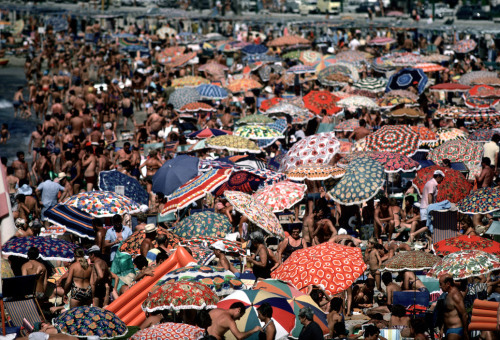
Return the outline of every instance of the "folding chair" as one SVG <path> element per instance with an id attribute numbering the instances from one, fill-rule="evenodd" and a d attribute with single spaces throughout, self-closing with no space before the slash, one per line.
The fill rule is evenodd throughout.
<path id="1" fill-rule="evenodd" d="M 44 322 L 45 320 L 41 309 L 35 296 L 35 292 L 37 280 L 37 275 L 29 275 L 2 279 L 3 283 L 3 303 L 8 314 L 11 318 L 12 323 L 15 327 L 23 327 L 24 318 L 32 325 L 38 322 Z M 25 331 L 21 328 L 21 334 L 26 336 Z"/>

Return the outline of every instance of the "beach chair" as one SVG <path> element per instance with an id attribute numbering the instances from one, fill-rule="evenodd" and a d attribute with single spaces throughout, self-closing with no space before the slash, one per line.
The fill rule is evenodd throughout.
<path id="1" fill-rule="evenodd" d="M 44 322 L 45 320 L 41 309 L 35 296 L 35 292 L 37 280 L 37 275 L 29 275 L 2 279 L 3 285 L 3 303 L 14 327 L 21 327 L 21 335 L 27 336 L 26 331 L 22 329 L 25 319 L 30 325 L 34 326 L 38 322 Z"/>
<path id="2" fill-rule="evenodd" d="M 432 240 L 433 244 L 445 239 L 450 238 L 456 237 L 457 235 L 458 212 L 450 210 L 444 210 L 442 211 L 432 211 L 428 217 L 433 219 L 433 229 Z"/>

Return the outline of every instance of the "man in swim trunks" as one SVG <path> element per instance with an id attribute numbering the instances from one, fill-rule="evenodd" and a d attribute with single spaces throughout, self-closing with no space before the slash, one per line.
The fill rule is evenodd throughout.
<path id="1" fill-rule="evenodd" d="M 445 309 L 444 314 L 444 323 L 445 335 L 447 340 L 458 340 L 463 339 L 468 340 L 469 338 L 467 326 L 468 318 L 464 303 L 463 297 L 457 287 L 455 286 L 453 278 L 449 275 L 442 275 L 439 280 L 439 285 L 443 292 L 448 293 L 445 299 L 444 305 Z"/>

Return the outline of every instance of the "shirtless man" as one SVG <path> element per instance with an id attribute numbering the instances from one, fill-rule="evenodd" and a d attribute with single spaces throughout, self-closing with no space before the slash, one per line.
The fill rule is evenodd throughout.
<path id="1" fill-rule="evenodd" d="M 384 255 L 384 247 L 380 244 L 376 243 L 370 251 L 368 255 L 368 263 L 369 271 L 371 275 L 375 280 L 376 285 L 378 290 L 381 291 L 381 279 L 380 268 L 382 264 L 382 259 Z"/>
<path id="2" fill-rule="evenodd" d="M 365 137 L 371 133 L 369 129 L 366 128 L 366 122 L 364 119 L 360 119 L 359 122 L 359 127 L 356 127 L 353 131 L 348 137 L 350 141 L 354 140 L 357 141 Z"/>
<path id="3" fill-rule="evenodd" d="M 130 148 L 130 144 L 129 142 L 125 142 L 122 149 L 121 149 L 116 153 L 116 157 L 114 163 L 116 165 L 120 164 L 125 161 L 128 160 L 130 163 L 132 156 L 132 152 Z"/>
<path id="4" fill-rule="evenodd" d="M 87 191 L 92 191 L 94 186 L 97 184 L 97 180 L 96 171 L 97 160 L 94 154 L 93 155 L 93 150 L 92 146 L 87 146 L 85 149 L 85 155 L 82 160 L 82 168 L 84 168 L 84 176 L 87 183 Z"/>
<path id="5" fill-rule="evenodd" d="M 207 333 L 219 340 L 223 339 L 226 332 L 230 330 L 237 340 L 242 340 L 248 338 L 249 336 L 262 330 L 261 326 L 255 326 L 252 330 L 245 332 L 240 332 L 237 327 L 235 321 L 239 320 L 245 313 L 245 305 L 241 302 L 234 302 L 228 310 L 217 308 L 210 311 L 209 314 L 212 320 L 212 324 L 207 329 Z"/>
<path id="6" fill-rule="evenodd" d="M 491 162 L 490 158 L 484 157 L 483 156 L 481 163 L 482 170 L 479 176 L 475 176 L 475 178 L 477 182 L 477 186 L 478 188 L 482 188 L 491 187 L 495 173 L 491 166 Z"/>
<path id="7" fill-rule="evenodd" d="M 157 135 L 158 131 L 162 130 L 162 125 L 163 117 L 161 117 L 158 113 L 154 112 L 148 118 L 146 122 L 146 128 L 149 134 L 153 134 Z"/>
<path id="8" fill-rule="evenodd" d="M 368 311 L 367 310 L 367 315 L 371 316 L 376 313 L 381 313 L 383 314 L 390 313 L 393 302 L 393 293 L 397 291 L 401 291 L 402 290 L 401 286 L 394 282 L 391 273 L 386 270 L 382 275 L 382 281 L 387 289 L 385 293 L 387 300 L 386 305 L 384 305 L 372 308 Z"/>
<path id="9" fill-rule="evenodd" d="M 337 235 L 337 231 L 330 219 L 324 218 L 323 210 L 319 208 L 315 208 L 312 214 L 306 217 L 304 224 L 305 224 L 307 219 L 309 233 L 310 231 L 310 238 L 312 241 L 312 245 L 317 245 L 321 243 L 326 242 L 330 240 Z"/>
<path id="10" fill-rule="evenodd" d="M 74 253 L 75 261 L 69 268 L 68 274 L 64 288 L 65 293 L 71 290 L 70 308 L 90 304 L 92 301 L 92 290 L 91 281 L 92 269 L 85 258 L 85 251 L 81 248 L 77 248 Z"/>
<path id="11" fill-rule="evenodd" d="M 88 249 L 88 255 L 92 265 L 92 269 L 91 282 L 93 293 L 93 306 L 99 307 L 103 307 L 109 304 L 109 298 L 111 294 L 111 274 L 110 269 L 108 265 L 105 261 L 100 258 L 101 252 L 98 246 L 95 245 Z M 118 284 L 118 282 L 115 282 L 114 290 Z"/>
<path id="12" fill-rule="evenodd" d="M 145 237 L 140 246 L 140 254 L 144 256 L 145 257 L 147 257 L 147 254 L 150 250 L 154 248 L 153 243 L 156 237 L 157 233 L 157 227 L 156 225 L 151 223 L 152 224 L 147 224 L 144 229 L 145 233 Z"/>
<path id="13" fill-rule="evenodd" d="M 455 285 L 453 278 L 449 275 L 442 275 L 439 280 L 439 285 L 443 292 L 448 293 L 444 303 L 444 333 L 447 340 L 452 340 L 469 339 L 468 330 L 468 316 L 464 305 L 463 296 Z"/>
<path id="14" fill-rule="evenodd" d="M 97 123 L 93 125 L 93 130 L 88 136 L 90 142 L 97 143 L 102 139 L 102 134 L 100 130 L 101 125 Z"/>
<path id="15" fill-rule="evenodd" d="M 22 118 L 29 118 L 31 115 L 31 111 L 29 111 L 26 105 L 23 95 L 23 88 L 21 85 L 17 90 L 14 95 L 13 101 L 14 111 L 14 119 L 19 111 L 19 116 Z"/>
<path id="16" fill-rule="evenodd" d="M 222 127 L 223 129 L 228 130 L 232 128 L 234 126 L 233 117 L 230 113 L 229 108 L 226 108 L 226 109 L 222 117 L 221 116 Z"/>
<path id="17" fill-rule="evenodd" d="M 95 231 L 95 240 L 94 242 L 96 246 L 100 249 L 104 249 L 104 242 L 107 230 L 104 227 L 104 221 L 100 218 L 94 218 L 92 221 L 93 230 Z"/>
<path id="18" fill-rule="evenodd" d="M 15 154 L 17 155 L 17 159 L 12 162 L 11 166 L 14 170 L 14 176 L 16 176 L 20 180 L 24 180 L 28 179 L 28 175 L 27 177 L 29 171 L 27 162 L 25 160 L 25 156 L 23 151 L 19 151 Z"/>
<path id="19" fill-rule="evenodd" d="M 79 116 L 79 114 L 77 110 L 73 110 L 71 119 L 70 120 L 70 124 L 72 128 L 71 130 L 72 134 L 76 137 L 81 135 L 83 131 L 84 123 L 84 122 L 83 118 Z"/>
<path id="20" fill-rule="evenodd" d="M 219 261 L 219 265 L 223 267 L 225 270 L 229 270 L 236 275 L 237 278 L 239 278 L 241 273 L 237 270 L 227 258 L 224 253 L 225 248 L 223 243 L 222 241 L 218 241 L 212 244 L 211 244 L 210 248 L 212 248 L 216 257 L 217 257 Z"/>
<path id="21" fill-rule="evenodd" d="M 389 202 L 388 198 L 384 196 L 385 197 L 381 197 L 380 201 L 377 207 L 376 206 L 374 217 L 375 221 L 374 226 L 374 237 L 381 242 L 381 234 L 388 233 L 388 239 L 391 240 L 392 234 L 394 231 L 394 216 L 391 209 L 389 209 Z"/>
<path id="22" fill-rule="evenodd" d="M 152 179 L 157 170 L 163 165 L 163 163 L 157 150 L 150 150 L 149 155 L 149 157 L 140 167 L 141 170 L 145 165 L 147 170 L 146 177 L 147 187 L 147 191 L 149 194 L 152 190 Z"/>
<path id="23" fill-rule="evenodd" d="M 39 250 L 35 247 L 31 247 L 27 252 L 28 260 L 21 268 L 23 276 L 30 275 L 37 275 L 36 296 L 38 299 L 42 299 L 44 297 L 47 284 L 47 271 L 44 265 L 38 261 L 39 255 Z"/>
<path id="24" fill-rule="evenodd" d="M 342 310 L 343 300 L 342 299 L 338 297 L 334 297 L 330 302 L 330 306 L 329 313 L 327 316 L 328 327 L 330 331 L 330 336 L 333 340 L 334 336 L 334 327 L 336 323 L 344 321 L 343 320 L 343 316 L 341 314 Z"/>

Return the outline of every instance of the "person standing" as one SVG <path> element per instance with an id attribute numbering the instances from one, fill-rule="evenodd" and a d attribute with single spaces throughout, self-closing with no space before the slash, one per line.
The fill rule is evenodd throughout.
<path id="1" fill-rule="evenodd" d="M 41 202 L 42 206 L 41 213 L 42 222 L 46 220 L 44 213 L 49 209 L 54 206 L 58 203 L 58 192 L 64 192 L 65 188 L 58 183 L 51 180 L 48 173 L 45 173 L 43 179 L 45 181 L 39 184 L 36 190 L 37 195 L 40 196 L 41 194 Z"/>
<path id="2" fill-rule="evenodd" d="M 259 320 L 265 324 L 259 334 L 259 340 L 274 340 L 276 336 L 276 328 L 272 319 L 273 311 L 272 307 L 269 303 L 265 302 L 257 308 L 258 316 Z"/>
<path id="3" fill-rule="evenodd" d="M 313 310 L 309 307 L 305 307 L 300 309 L 298 314 L 299 320 L 303 327 L 299 336 L 298 340 L 323 340 L 323 333 L 320 326 L 313 320 L 314 316 Z"/>
<path id="4" fill-rule="evenodd" d="M 110 252 L 110 261 L 112 262 L 115 256 L 117 250 L 120 243 L 128 238 L 132 233 L 130 228 L 122 224 L 123 220 L 119 214 L 115 214 L 112 218 L 113 227 L 109 229 L 106 233 L 104 244 L 105 248 L 109 248 Z"/>
<path id="5" fill-rule="evenodd" d="M 500 134 L 496 134 L 492 136 L 491 141 L 488 142 L 484 144 L 484 157 L 489 158 L 490 160 L 491 166 L 494 170 L 496 174 L 498 167 L 497 161 L 498 159 L 498 154 L 500 150 L 500 146 L 499 148 L 498 144 L 500 141 Z"/>
<path id="6" fill-rule="evenodd" d="M 242 340 L 247 338 L 253 334 L 262 330 L 261 326 L 256 326 L 252 329 L 246 332 L 240 332 L 238 329 L 235 321 L 241 319 L 245 313 L 245 305 L 241 302 L 234 302 L 227 311 L 220 308 L 212 309 L 209 313 L 212 323 L 207 329 L 207 333 L 219 340 L 224 339 L 225 332 L 230 331 L 238 339 Z"/>
<path id="7" fill-rule="evenodd" d="M 64 288 L 65 293 L 70 292 L 70 308 L 85 305 L 90 305 L 92 302 L 92 293 L 91 278 L 92 270 L 85 256 L 85 251 L 81 248 L 76 249 L 74 254 L 75 258 L 75 262 L 69 267 L 68 276 Z"/>
<path id="8" fill-rule="evenodd" d="M 421 221 L 427 221 L 427 209 L 430 204 L 436 203 L 436 201 L 438 190 L 438 185 L 444 180 L 445 174 L 440 170 L 435 170 L 433 176 L 425 185 L 422 194 L 420 205 L 420 217 Z"/>
<path id="9" fill-rule="evenodd" d="M 453 278 L 449 275 L 442 275 L 439 280 L 439 285 L 443 292 L 448 294 L 447 295 L 444 302 L 444 334 L 447 340 L 458 340 L 463 339 L 468 340 L 468 316 L 465 308 L 463 296 L 455 285 Z"/>
<path id="10" fill-rule="evenodd" d="M 495 173 L 491 166 L 491 162 L 490 158 L 484 157 L 483 156 L 481 163 L 482 170 L 479 176 L 476 175 L 475 178 L 477 185 L 478 188 L 482 188 L 491 187 Z"/>

